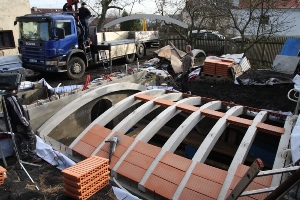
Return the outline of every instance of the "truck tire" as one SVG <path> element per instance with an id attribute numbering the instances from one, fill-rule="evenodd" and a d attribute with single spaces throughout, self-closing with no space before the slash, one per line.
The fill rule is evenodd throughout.
<path id="1" fill-rule="evenodd" d="M 135 53 L 133 54 L 127 54 L 125 57 L 126 64 L 127 62 L 128 64 L 134 62 L 135 58 Z"/>
<path id="2" fill-rule="evenodd" d="M 144 54 L 145 46 L 142 44 L 138 44 L 136 48 L 136 54 L 139 59 L 143 58 Z"/>
<path id="3" fill-rule="evenodd" d="M 84 75 L 86 66 L 85 65 L 84 61 L 81 58 L 77 57 L 73 57 L 69 60 L 67 68 L 67 74 L 70 79 L 79 79 Z"/>

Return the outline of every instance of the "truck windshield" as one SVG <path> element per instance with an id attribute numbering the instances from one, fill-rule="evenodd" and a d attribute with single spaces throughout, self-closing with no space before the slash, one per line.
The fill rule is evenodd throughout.
<path id="1" fill-rule="evenodd" d="M 47 22 L 20 22 L 20 39 L 31 40 L 37 40 L 48 41 L 49 39 L 49 23 Z"/>

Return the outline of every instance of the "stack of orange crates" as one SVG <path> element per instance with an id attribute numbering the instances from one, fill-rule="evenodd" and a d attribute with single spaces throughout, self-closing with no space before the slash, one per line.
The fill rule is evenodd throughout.
<path id="1" fill-rule="evenodd" d="M 7 176 L 6 177 L 6 172 L 7 170 L 1 166 L 0 167 L 0 185 L 3 184 L 4 184 L 4 180 Z"/>
<path id="2" fill-rule="evenodd" d="M 75 199 L 82 200 L 88 199 L 91 196 L 109 184 L 109 168 L 108 159 L 97 156 L 92 156 L 80 162 L 75 165 L 63 170 L 62 169 L 65 192 L 67 195 Z"/>

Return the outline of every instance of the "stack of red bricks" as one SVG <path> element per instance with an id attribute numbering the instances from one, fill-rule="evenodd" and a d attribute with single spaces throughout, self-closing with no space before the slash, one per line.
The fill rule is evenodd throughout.
<path id="1" fill-rule="evenodd" d="M 1 166 L 0 167 L 0 185 L 3 184 L 4 184 L 4 180 L 7 176 L 6 177 L 6 172 L 7 170 Z"/>
<path id="2" fill-rule="evenodd" d="M 204 61 L 203 72 L 204 74 L 215 75 L 216 69 L 216 63 L 219 61 L 215 59 L 209 59 Z"/>
<path id="3" fill-rule="evenodd" d="M 232 67 L 234 63 L 234 61 L 229 59 L 219 59 L 221 60 L 215 59 L 209 59 L 204 61 L 203 72 L 204 74 L 220 76 L 230 76 L 229 71 L 230 67 Z"/>
<path id="4" fill-rule="evenodd" d="M 62 171 L 65 191 L 66 194 L 74 199 L 83 200 L 87 199 L 94 194 L 106 186 L 109 182 L 109 168 L 108 159 L 97 156 L 92 156 L 80 162 L 75 165 L 65 169 Z"/>

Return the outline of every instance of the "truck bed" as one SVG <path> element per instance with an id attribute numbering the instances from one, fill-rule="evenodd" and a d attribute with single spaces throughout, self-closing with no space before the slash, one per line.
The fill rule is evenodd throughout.
<path id="1" fill-rule="evenodd" d="M 125 39 L 123 40 L 108 41 L 106 42 L 98 42 L 98 45 L 106 45 L 110 44 L 111 46 L 115 46 L 125 44 L 135 43 L 135 40 L 133 39 Z"/>

